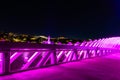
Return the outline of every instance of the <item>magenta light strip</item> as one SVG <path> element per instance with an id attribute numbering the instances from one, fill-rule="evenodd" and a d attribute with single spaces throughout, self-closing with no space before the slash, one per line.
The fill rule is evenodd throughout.
<path id="1" fill-rule="evenodd" d="M 90 57 L 95 57 L 95 50 L 92 50 L 91 52 L 92 56 Z"/>
<path id="2" fill-rule="evenodd" d="M 78 51 L 79 56 L 78 54 L 78 58 L 79 60 L 81 56 L 83 52 L 83 51 Z"/>
<path id="3" fill-rule="evenodd" d="M 15 62 L 15 58 L 16 59 L 23 53 L 19 52 L 15 52 L 10 58 L 10 65 L 14 60 Z"/>
<path id="4" fill-rule="evenodd" d="M 32 57 L 29 58 L 28 62 L 24 65 L 23 66 L 21 69 L 22 70 L 27 69 L 34 60 L 39 56 L 39 52 L 35 52 L 32 56 Z"/>
<path id="5" fill-rule="evenodd" d="M 57 59 L 57 55 L 56 54 L 55 56 L 53 51 L 51 54 L 51 64 L 56 64 L 57 60 L 56 62 Z"/>
<path id="6" fill-rule="evenodd" d="M 31 53 L 27 52 L 24 52 L 23 54 L 24 62 L 27 62 L 29 58 L 28 59 L 28 55 Z"/>
<path id="7" fill-rule="evenodd" d="M 63 62 L 67 62 L 70 57 L 71 54 L 72 56 L 71 52 L 73 51 L 68 51 L 68 53 L 64 55 L 67 57 L 63 60 Z"/>
<path id="8" fill-rule="evenodd" d="M 83 51 L 84 55 L 84 59 L 89 57 L 88 56 L 88 55 L 86 50 Z"/>
<path id="9" fill-rule="evenodd" d="M 0 53 L 0 73 L 1 75 L 4 71 L 3 68 L 4 70 L 3 61 L 3 53 Z"/>
<path id="10" fill-rule="evenodd" d="M 70 51 L 70 56 L 68 58 L 68 62 L 71 61 L 74 55 L 74 52 L 72 51 Z"/>
<path id="11" fill-rule="evenodd" d="M 36 66 L 37 67 L 39 67 L 43 64 L 41 64 L 45 58 L 48 54 L 50 52 L 47 51 L 42 53 L 43 54 L 42 58 L 38 63 Z"/>
<path id="12" fill-rule="evenodd" d="M 63 54 L 64 56 L 65 51 L 61 51 L 57 57 L 57 63 L 59 61 L 62 56 Z"/>
<path id="13" fill-rule="evenodd" d="M 50 37 L 47 44 L 41 44 L 23 43 L 10 43 L 8 44 L 4 43 L 0 43 L 1 45 L 6 44 L 1 48 L 0 59 L 0 74 L 7 72 L 9 72 L 7 73 L 14 71 L 12 72 L 19 70 L 26 70 L 31 68 L 31 65 L 34 69 L 34 67 L 38 67 L 54 64 L 59 64 L 65 62 L 69 62 L 74 60 L 90 58 L 90 57 L 94 57 L 106 55 L 113 53 L 117 53 L 120 52 L 120 37 L 109 37 L 111 38 L 106 38 L 98 39 L 87 41 L 83 41 L 82 43 L 78 42 L 77 42 L 73 44 L 72 42 L 68 42 L 68 44 L 58 45 L 53 43 L 49 43 L 50 39 Z M 1 52 L 6 50 L 7 50 L 8 50 L 7 52 L 3 53 Z M 6 46 L 10 45 L 9 47 Z M 10 70 L 10 71 L 8 70 L 9 68 Z M 50 63 L 49 61 L 50 59 Z M 10 64 L 10 68 L 9 66 Z M 11 46 L 11 49 L 10 47 Z"/>
<path id="14" fill-rule="evenodd" d="M 51 53 L 47 59 L 46 57 L 45 63 L 44 61 L 43 66 L 45 66 L 48 60 L 49 60 L 50 58 L 51 62 L 50 64 L 54 64 L 53 53 Z"/>
<path id="15" fill-rule="evenodd" d="M 62 52 L 61 50 L 57 57 L 57 59 L 63 54 L 63 50 Z"/>
<path id="16" fill-rule="evenodd" d="M 69 57 L 69 56 L 71 52 L 72 51 L 68 51 L 68 53 L 64 55 L 67 57 Z"/>
<path id="17" fill-rule="evenodd" d="M 73 59 L 71 60 L 77 60 L 77 54 L 75 52 L 73 55 Z"/>

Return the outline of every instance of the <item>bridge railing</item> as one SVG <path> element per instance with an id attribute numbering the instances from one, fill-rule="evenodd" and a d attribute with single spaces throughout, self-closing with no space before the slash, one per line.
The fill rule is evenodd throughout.
<path id="1" fill-rule="evenodd" d="M 43 44 L 27 43 L 15 43 L 5 42 L 1 42 L 0 45 L 0 74 L 7 74 L 15 72 L 27 70 L 37 68 L 53 65 L 58 64 L 74 61 L 76 61 L 84 59 L 96 57 L 106 55 L 108 55 L 112 53 L 116 53 L 120 51 L 116 49 L 104 48 L 92 47 L 82 46 L 64 45 L 47 44 Z"/>

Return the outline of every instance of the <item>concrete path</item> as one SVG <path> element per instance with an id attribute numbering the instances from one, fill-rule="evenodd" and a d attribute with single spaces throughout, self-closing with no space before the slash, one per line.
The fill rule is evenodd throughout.
<path id="1" fill-rule="evenodd" d="M 106 56 L 95 58 L 83 60 L 77 62 L 73 62 L 59 65 L 55 66 L 53 66 L 45 68 L 33 70 L 17 73 L 4 76 L 0 76 L 0 80 L 120 80 L 120 54 L 116 54 L 112 55 Z"/>

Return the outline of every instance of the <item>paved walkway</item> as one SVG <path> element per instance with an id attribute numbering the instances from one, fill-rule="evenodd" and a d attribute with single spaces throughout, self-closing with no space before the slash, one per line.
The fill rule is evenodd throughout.
<path id="1" fill-rule="evenodd" d="M 3 76 L 0 77 L 0 80 L 120 80 L 120 54 L 113 54 L 115 55 L 110 55 L 108 56 L 95 58 L 83 60 L 81 61 L 68 63 L 55 66 L 53 66 L 45 68 L 33 70 L 17 73 L 9 75 Z"/>

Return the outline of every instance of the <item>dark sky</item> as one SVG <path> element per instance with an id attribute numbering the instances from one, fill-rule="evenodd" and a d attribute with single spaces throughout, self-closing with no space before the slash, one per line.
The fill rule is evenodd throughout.
<path id="1" fill-rule="evenodd" d="M 120 8 L 119 3 L 120 5 L 120 0 L 79 0 L 67 1 L 57 0 L 55 1 L 49 0 L 49 2 L 45 1 L 45 2 L 3 2 L 0 3 L 0 31 L 11 32 L 24 33 L 40 35 L 51 35 L 52 37 L 63 36 L 71 38 L 79 38 L 77 39 L 86 38 L 97 38 L 115 36 L 119 36 L 120 34 Z M 43 0 L 38 0 L 41 1 Z"/>

